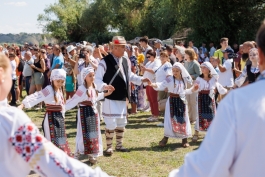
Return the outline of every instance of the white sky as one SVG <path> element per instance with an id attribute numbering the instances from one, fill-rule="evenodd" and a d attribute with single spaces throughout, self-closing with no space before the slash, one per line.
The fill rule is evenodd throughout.
<path id="1" fill-rule="evenodd" d="M 42 29 L 38 27 L 38 22 L 37 20 L 38 14 L 43 14 L 44 12 L 45 7 L 58 1 L 59 0 L 22 0 L 18 1 L 8 0 L 0 0 L 0 13 L 1 11 L 0 20 L 0 33 L 4 33 L 5 34 L 10 33 L 14 33 L 14 34 L 22 32 L 31 33 L 42 33 Z"/>

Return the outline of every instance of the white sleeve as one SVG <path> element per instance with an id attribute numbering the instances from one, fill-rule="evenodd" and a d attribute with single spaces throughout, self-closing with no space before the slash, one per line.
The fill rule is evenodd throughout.
<path id="1" fill-rule="evenodd" d="M 98 95 L 96 101 L 98 101 L 104 99 L 104 92 L 100 92 L 102 93 L 98 93 Z"/>
<path id="2" fill-rule="evenodd" d="M 231 165 L 233 164 L 235 158 L 236 144 L 236 118 L 234 107 L 235 109 L 235 104 L 233 100 L 235 100 L 233 91 L 225 97 L 219 105 L 217 111 L 216 115 L 199 149 L 186 155 L 184 164 L 179 170 L 175 170 L 170 173 L 169 177 L 189 177 L 193 176 L 200 177 L 212 176 L 217 177 L 230 176 Z"/>
<path id="3" fill-rule="evenodd" d="M 220 83 L 216 82 L 216 87 L 218 91 L 220 94 L 221 95 L 223 95 L 227 93 L 227 89 L 223 87 Z"/>
<path id="4" fill-rule="evenodd" d="M 14 130 L 9 139 L 9 142 L 14 150 L 18 156 L 17 158 L 20 158 L 25 161 L 26 164 L 39 175 L 43 177 L 46 176 L 56 176 L 61 177 L 76 176 L 82 177 L 93 176 L 99 176 L 103 177 L 108 176 L 106 173 L 102 172 L 99 168 L 93 169 L 79 161 L 69 157 L 66 153 L 59 149 L 50 142 L 44 137 L 40 134 L 38 129 L 29 119 L 26 114 L 19 110 L 19 119 L 23 119 L 24 121 L 19 120 L 16 127 L 13 126 Z M 16 163 L 16 161 L 13 162 Z"/>
<path id="5" fill-rule="evenodd" d="M 171 77 L 167 77 L 163 82 L 159 82 L 155 83 L 157 86 L 158 87 L 153 89 L 160 91 L 164 91 L 167 87 L 168 88 L 171 83 L 172 81 L 173 83 L 173 78 Z"/>
<path id="6" fill-rule="evenodd" d="M 22 101 L 22 105 L 23 103 L 25 108 L 30 108 L 45 100 L 53 98 L 54 94 L 54 92 L 51 86 L 49 85 L 42 90 L 38 92 L 35 92 L 35 93 L 28 96 L 26 96 L 26 98 Z"/>
<path id="7" fill-rule="evenodd" d="M 144 78 L 142 77 L 137 75 L 132 72 L 131 71 L 131 63 L 129 59 L 127 59 L 128 67 L 128 71 L 129 81 L 136 85 L 141 85 L 142 83 L 142 81 L 140 81 Z"/>
<path id="8" fill-rule="evenodd" d="M 172 73 L 172 65 L 170 63 L 164 67 L 164 71 L 166 76 L 170 75 L 174 75 Z"/>
<path id="9" fill-rule="evenodd" d="M 239 87 L 245 82 L 247 75 L 247 73 L 246 66 L 245 66 L 242 72 L 239 77 L 238 76 L 235 80 L 235 84 Z"/>
<path id="10" fill-rule="evenodd" d="M 161 61 L 159 59 L 155 59 L 153 67 L 151 69 L 155 72 L 161 65 Z"/>
<path id="11" fill-rule="evenodd" d="M 101 60 L 96 71 L 95 78 L 95 84 L 97 85 L 98 91 L 103 91 L 103 87 L 106 85 L 109 85 L 103 82 L 103 78 L 107 68 L 106 65 L 105 61 L 103 60 Z"/>
<path id="12" fill-rule="evenodd" d="M 230 69 L 232 69 L 232 63 L 228 60 L 225 61 L 223 66 L 225 67 L 227 71 Z"/>
<path id="13" fill-rule="evenodd" d="M 73 108 L 79 103 L 85 100 L 86 98 L 85 93 L 86 95 L 86 90 L 82 88 L 85 86 L 81 85 L 76 92 L 73 97 L 72 97 L 66 101 L 65 110 L 66 111 L 67 111 Z"/>

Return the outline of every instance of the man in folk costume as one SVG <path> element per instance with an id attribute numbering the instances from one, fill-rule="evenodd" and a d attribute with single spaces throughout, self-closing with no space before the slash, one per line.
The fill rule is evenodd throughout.
<path id="1" fill-rule="evenodd" d="M 265 84 L 265 20 L 257 33 L 257 38 L 256 38 L 260 60 L 259 61 L 259 65 L 260 75 L 255 83 L 243 87 L 230 92 L 221 102 L 218 107 L 216 115 L 212 123 L 204 140 L 199 149 L 186 155 L 185 162 L 182 167 L 171 172 L 169 177 L 234 177 L 247 177 L 251 176 L 255 177 L 264 176 L 264 171 L 265 155 L 264 151 L 265 143 L 265 94 L 264 90 Z"/>
<path id="2" fill-rule="evenodd" d="M 116 90 L 109 96 L 105 97 L 105 101 L 103 103 L 103 115 L 106 126 L 105 132 L 106 138 L 107 148 L 104 155 L 113 155 L 112 145 L 112 141 L 115 131 L 116 133 L 116 151 L 125 152 L 130 152 L 127 148 L 123 147 L 122 142 L 124 135 L 125 127 L 127 123 L 127 118 L 126 120 L 127 112 L 127 106 L 126 101 L 130 100 L 130 88 L 129 83 L 131 82 L 137 85 L 139 85 L 143 82 L 149 81 L 149 79 L 144 79 L 138 76 L 131 72 L 130 61 L 124 57 L 126 42 L 125 38 L 121 36 L 114 36 L 112 41 L 113 43 L 112 52 L 101 60 L 97 69 L 95 78 L 95 82 L 97 87 L 100 91 L 107 90 L 113 86 Z"/>

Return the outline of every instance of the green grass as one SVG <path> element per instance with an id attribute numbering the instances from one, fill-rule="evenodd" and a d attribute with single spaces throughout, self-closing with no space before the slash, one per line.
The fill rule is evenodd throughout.
<path id="1" fill-rule="evenodd" d="M 179 167 L 183 164 L 185 154 L 189 152 L 197 149 L 202 140 L 201 138 L 197 143 L 192 143 L 191 139 L 187 140 L 191 143 L 189 148 L 181 148 L 181 140 L 170 138 L 166 147 L 162 148 L 158 146 L 158 142 L 163 138 L 163 128 L 155 126 L 158 122 L 149 123 L 145 119 L 150 116 L 149 113 L 138 113 L 137 115 L 129 116 L 129 122 L 127 126 L 124 141 L 124 146 L 130 149 L 132 151 L 128 153 L 114 152 L 113 156 L 109 157 L 105 157 L 103 156 L 98 158 L 98 163 L 91 168 L 98 166 L 110 175 L 122 177 L 145 177 L 149 176 L 156 177 L 161 177 L 168 176 L 170 171 Z M 75 151 L 75 145 L 76 125 L 75 121 L 76 109 L 66 112 L 66 129 L 69 143 L 72 151 Z M 44 110 L 37 111 L 33 110 L 27 110 L 25 111 L 36 125 L 41 129 L 41 125 L 44 115 Z M 104 124 L 102 121 L 101 126 L 101 130 L 104 148 L 106 147 L 105 143 Z M 115 138 L 114 140 L 114 146 L 115 148 Z M 29 175 L 32 177 L 36 175 Z"/>

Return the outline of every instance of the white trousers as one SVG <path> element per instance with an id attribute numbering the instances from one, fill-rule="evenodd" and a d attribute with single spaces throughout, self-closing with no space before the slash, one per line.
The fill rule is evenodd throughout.
<path id="1" fill-rule="evenodd" d="M 110 130 L 114 130 L 118 127 L 121 127 L 122 128 L 126 126 L 127 124 L 127 119 L 125 118 L 105 118 L 104 116 L 104 121 L 106 125 L 106 129 Z"/>

